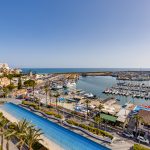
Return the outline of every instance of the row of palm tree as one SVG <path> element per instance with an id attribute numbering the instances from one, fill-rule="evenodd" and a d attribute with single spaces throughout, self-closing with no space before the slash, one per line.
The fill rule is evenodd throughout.
<path id="1" fill-rule="evenodd" d="M 54 96 L 55 98 L 55 102 L 56 106 L 55 104 L 57 110 L 58 103 L 58 99 L 60 95 L 58 91 L 56 91 L 52 96 L 51 90 L 52 89 L 50 89 L 48 84 L 47 83 L 44 87 L 44 89 L 46 97 L 46 106 L 48 106 L 48 97 L 49 95 L 50 104 L 51 106 L 51 97 Z"/>
<path id="2" fill-rule="evenodd" d="M 15 124 L 10 123 L 7 119 L 3 117 L 2 112 L 0 115 L 0 127 L 1 143 L 2 150 L 3 150 L 4 144 L 4 139 L 6 139 L 6 150 L 9 150 L 9 141 L 14 138 L 17 138 L 17 142 L 18 141 L 16 145 L 19 149 L 20 150 L 22 150 L 24 145 L 25 145 L 30 149 L 28 150 L 33 150 L 33 148 L 34 144 L 39 142 L 42 141 L 41 136 L 43 134 L 40 129 L 36 129 L 34 125 L 32 125 L 28 122 L 25 120 L 20 121 L 17 123 L 13 123 Z"/>

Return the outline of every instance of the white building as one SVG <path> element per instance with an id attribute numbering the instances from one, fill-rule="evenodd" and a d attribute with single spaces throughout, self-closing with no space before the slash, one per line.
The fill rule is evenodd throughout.
<path id="1" fill-rule="evenodd" d="M 8 69 L 9 71 L 9 67 L 7 63 L 0 63 L 0 69 Z"/>

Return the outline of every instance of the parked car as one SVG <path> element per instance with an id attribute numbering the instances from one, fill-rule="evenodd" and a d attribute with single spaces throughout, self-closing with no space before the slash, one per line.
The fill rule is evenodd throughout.
<path id="1" fill-rule="evenodd" d="M 149 140 L 141 136 L 138 136 L 137 139 L 138 140 L 141 142 L 149 144 Z"/>
<path id="2" fill-rule="evenodd" d="M 127 137 L 132 138 L 134 137 L 133 133 L 132 133 L 125 131 L 124 130 L 123 135 Z"/>

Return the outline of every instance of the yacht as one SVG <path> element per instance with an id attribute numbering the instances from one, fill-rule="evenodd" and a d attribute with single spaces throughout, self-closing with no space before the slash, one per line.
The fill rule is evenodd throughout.
<path id="1" fill-rule="evenodd" d="M 70 83 L 72 82 L 68 82 L 66 86 L 69 88 L 75 88 L 76 87 L 76 83 L 74 82 Z"/>
<path id="2" fill-rule="evenodd" d="M 93 98 L 95 96 L 91 93 L 87 93 L 85 94 L 84 95 L 84 96 L 89 98 Z"/>

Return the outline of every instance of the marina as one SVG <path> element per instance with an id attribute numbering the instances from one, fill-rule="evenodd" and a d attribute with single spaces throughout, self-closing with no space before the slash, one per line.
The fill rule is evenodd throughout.
<path id="1" fill-rule="evenodd" d="M 134 84 L 122 82 L 123 83 L 117 83 L 117 85 L 112 86 L 114 87 L 108 88 L 102 93 L 108 94 L 117 95 L 127 96 L 126 97 L 128 96 L 132 96 L 134 98 L 141 98 L 147 100 L 149 100 L 150 98 L 150 86 L 143 84 L 145 83 L 138 84 Z"/>
<path id="2" fill-rule="evenodd" d="M 98 0 L 94 1 L 88 0 L 81 0 L 54 1 L 48 0 L 44 1 L 40 0 L 35 1 L 31 0 L 23 1 L 13 0 L 8 1 L 1 1 L 0 9 L 1 15 L 0 31 L 1 35 L 0 74 L 0 150 L 150 150 L 150 68 L 149 64 L 150 48 L 150 8 L 150 1 L 146 0 L 140 1 L 132 1 L 128 0 L 124 1 L 115 0 L 111 1 Z"/>
<path id="3" fill-rule="evenodd" d="M 94 96 L 95 95 L 103 100 L 110 97 L 113 97 L 117 99 L 119 104 L 123 105 L 127 103 L 128 102 L 139 105 L 143 104 L 146 105 L 150 105 L 150 101 L 148 98 L 148 96 L 150 81 L 132 81 L 132 85 L 130 80 L 125 82 L 127 84 L 118 85 L 118 83 L 124 83 L 124 81 L 118 81 L 115 77 L 109 76 L 101 76 L 93 77 L 89 76 L 87 77 L 80 77 L 80 78 L 77 83 L 77 88 L 89 93 L 91 92 Z M 114 87 L 117 87 L 117 91 L 120 87 L 123 89 L 127 89 L 123 91 L 123 90 L 119 89 L 121 94 L 115 90 L 112 92 L 110 91 L 110 93 L 105 94 L 104 91 L 107 92 L 109 88 L 110 90 L 112 86 L 114 90 Z M 133 95 L 125 92 L 128 91 L 126 90 L 130 91 L 130 89 L 133 89 Z M 138 94 L 140 93 L 141 95 L 139 96 Z M 137 95 L 134 94 L 138 93 L 137 94 Z"/>

